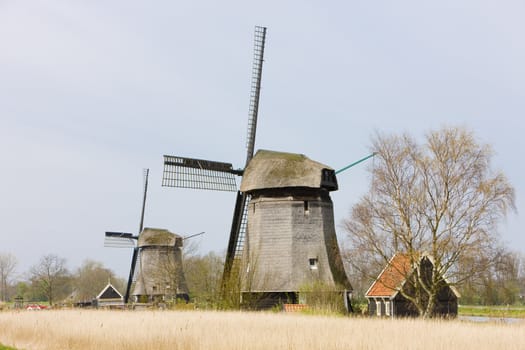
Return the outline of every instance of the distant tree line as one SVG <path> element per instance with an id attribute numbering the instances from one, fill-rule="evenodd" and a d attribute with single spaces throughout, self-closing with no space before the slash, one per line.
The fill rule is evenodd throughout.
<path id="1" fill-rule="evenodd" d="M 110 281 L 123 295 L 128 281 L 124 278 L 120 277 L 100 262 L 89 260 L 84 261 L 81 266 L 74 270 L 70 270 L 65 259 L 53 254 L 42 256 L 37 263 L 24 273 L 19 273 L 16 268 L 18 264 L 16 257 L 9 253 L 0 253 L 0 302 L 12 302 L 16 298 L 21 298 L 26 302 L 47 302 L 54 305 L 61 304 L 72 304 L 80 302 L 91 302 Z M 184 259 L 184 268 L 186 279 L 193 301 L 204 307 L 215 308 L 220 307 L 220 286 L 225 255 L 212 252 L 202 255 L 195 254 L 195 246 L 191 246 Z"/>
<path id="2" fill-rule="evenodd" d="M 102 263 L 91 260 L 84 261 L 80 267 L 73 271 L 69 270 L 65 259 L 53 254 L 44 255 L 25 273 L 16 272 L 17 260 L 11 253 L 0 253 L 0 275 L 2 279 L 0 294 L 1 300 L 5 302 L 20 298 L 27 302 L 47 302 L 53 305 L 57 304 L 90 301 L 99 293 L 109 281 L 119 289 L 123 291 L 124 280 L 115 275 L 113 271 L 104 267 Z"/>

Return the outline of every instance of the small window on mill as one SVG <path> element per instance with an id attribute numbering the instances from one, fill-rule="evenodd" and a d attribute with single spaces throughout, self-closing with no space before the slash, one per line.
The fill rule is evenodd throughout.
<path id="1" fill-rule="evenodd" d="M 318 259 L 316 258 L 309 258 L 309 266 L 311 270 L 315 270 L 318 269 Z"/>

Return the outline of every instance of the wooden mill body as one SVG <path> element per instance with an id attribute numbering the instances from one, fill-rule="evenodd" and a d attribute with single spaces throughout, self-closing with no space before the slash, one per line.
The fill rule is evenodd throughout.
<path id="1" fill-rule="evenodd" d="M 138 273 L 133 294 L 136 300 L 146 302 L 163 301 L 169 298 L 179 297 L 188 298 L 188 291 L 182 267 L 182 237 L 164 229 L 146 228 L 140 234 L 138 238 L 139 257 Z"/>
<path id="2" fill-rule="evenodd" d="M 296 296 L 303 290 L 314 284 L 331 291 L 351 290 L 351 286 L 345 273 L 337 241 L 334 223 L 333 204 L 328 192 L 338 189 L 334 170 L 327 166 L 309 159 L 305 155 L 261 150 L 256 153 L 245 170 L 240 190 L 252 196 L 248 208 L 248 221 L 242 261 L 242 293 L 273 293 L 280 295 Z"/>

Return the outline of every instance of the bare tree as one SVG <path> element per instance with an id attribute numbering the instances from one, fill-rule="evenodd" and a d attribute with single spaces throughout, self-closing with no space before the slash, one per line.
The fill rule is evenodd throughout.
<path id="1" fill-rule="evenodd" d="M 15 256 L 9 253 L 2 253 L 0 256 L 0 301 L 7 301 L 8 297 L 8 289 L 10 281 L 15 270 L 17 265 L 17 260 Z"/>
<path id="2" fill-rule="evenodd" d="M 444 282 L 442 277 L 446 276 L 451 283 L 459 283 L 470 276 L 486 269 L 492 260 L 477 258 L 492 256 L 498 239 L 497 224 L 514 205 L 514 189 L 502 173 L 493 173 L 490 164 L 492 153 L 489 146 L 478 144 L 471 133 L 459 128 L 446 128 L 427 134 L 425 143 L 421 145 L 408 135 L 398 136 L 377 135 L 373 140 L 372 146 L 377 155 L 371 170 L 371 189 L 352 210 L 351 217 L 344 222 L 352 248 L 376 262 L 384 266 L 395 253 L 402 253 L 408 256 L 415 272 L 408 277 L 413 285 L 411 294 L 400 292 L 412 302 L 421 316 L 430 318 L 435 307 L 437 294 Z M 432 255 L 434 264 L 430 278 L 421 273 L 418 262 L 423 253 Z M 467 268 L 460 268 L 461 263 L 470 260 Z"/>
<path id="3" fill-rule="evenodd" d="M 352 285 L 352 296 L 356 305 L 365 301 L 365 294 L 367 290 L 374 281 L 380 272 L 384 268 L 384 264 L 372 261 L 370 254 L 365 254 L 359 251 L 359 249 L 342 246 L 341 248 L 342 256 L 345 266 L 345 270 Z"/>
<path id="4" fill-rule="evenodd" d="M 52 306 L 56 296 L 58 296 L 63 289 L 63 287 L 68 278 L 68 271 L 66 267 L 66 260 L 57 256 L 57 255 L 50 254 L 42 257 L 37 265 L 34 265 L 30 270 L 31 281 L 36 285 L 47 299 Z"/>
<path id="5" fill-rule="evenodd" d="M 217 302 L 220 294 L 220 285 L 224 261 L 224 256 L 211 252 L 210 252 L 203 256 L 197 255 L 185 255 L 184 262 L 184 270 L 186 279 L 188 284 L 188 288 L 193 298 L 199 303 L 203 305 L 210 303 L 213 304 Z"/>
<path id="6" fill-rule="evenodd" d="M 520 272 L 523 262 L 522 256 L 518 253 L 502 248 L 495 258 L 491 268 L 486 270 L 478 279 L 478 295 L 481 301 L 485 304 L 497 305 L 498 304 L 512 304 L 518 302 L 521 290 Z"/>
<path id="7" fill-rule="evenodd" d="M 114 272 L 107 268 L 105 268 L 101 262 L 90 260 L 85 260 L 77 270 L 74 276 L 74 289 L 76 301 L 92 301 L 98 294 L 106 286 L 108 282 L 111 282 L 118 290 L 123 291 L 125 287 L 123 280 L 115 276 Z"/>

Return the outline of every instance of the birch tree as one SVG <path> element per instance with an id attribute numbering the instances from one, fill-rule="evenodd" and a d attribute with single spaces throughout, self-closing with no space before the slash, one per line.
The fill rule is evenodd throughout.
<path id="1" fill-rule="evenodd" d="M 443 275 L 453 284 L 460 283 L 468 277 L 486 270 L 491 263 L 491 257 L 498 246 L 498 224 L 514 206 L 515 191 L 503 173 L 493 171 L 491 167 L 492 150 L 490 146 L 477 143 L 472 133 L 460 128 L 444 128 L 427 134 L 422 144 L 418 144 L 414 138 L 408 135 L 376 135 L 372 141 L 372 150 L 377 153 L 370 171 L 371 183 L 369 191 L 352 209 L 350 217 L 343 222 L 352 250 L 383 266 L 396 253 L 406 254 L 415 270 L 407 277 L 412 286 L 413 295 L 399 291 L 413 303 L 420 316 L 431 317 L 435 308 L 437 294 L 443 283 Z M 431 278 L 423 278 L 418 270 L 418 263 L 422 253 L 433 256 L 434 265 Z"/>

